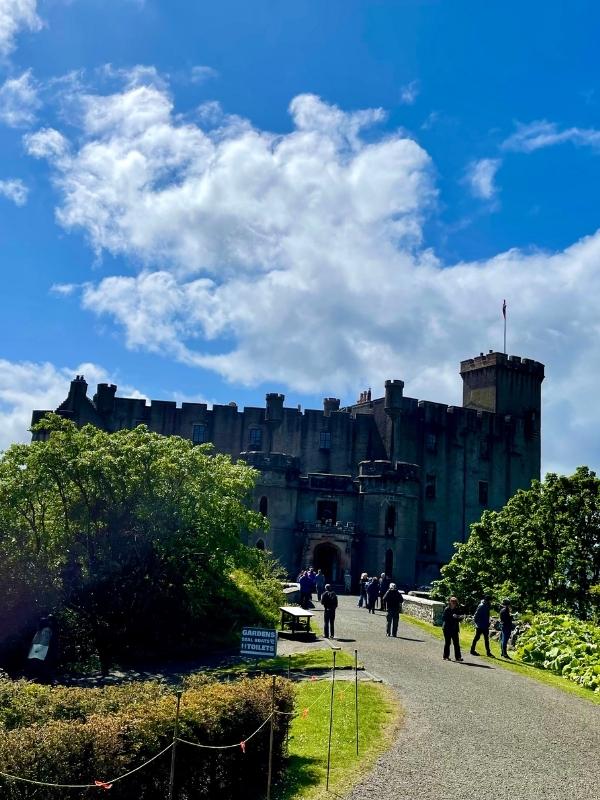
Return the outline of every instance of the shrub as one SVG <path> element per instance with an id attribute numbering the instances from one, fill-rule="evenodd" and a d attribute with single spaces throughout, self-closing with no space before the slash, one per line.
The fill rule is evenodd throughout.
<path id="1" fill-rule="evenodd" d="M 102 689 L 53 688 L 0 680 L 0 771 L 51 783 L 84 784 L 115 778 L 138 766 L 172 742 L 176 699 L 173 690 L 157 683 L 132 684 Z M 211 683 L 202 678 L 188 681 L 181 701 L 180 737 L 189 741 L 215 745 L 238 743 L 259 727 L 267 716 L 271 705 L 272 679 L 263 677 L 227 683 Z M 234 799 L 260 797 L 264 794 L 269 742 L 269 724 L 247 743 L 245 754 L 240 747 L 224 750 L 201 749 L 178 743 L 176 766 L 177 797 L 183 800 L 220 796 Z M 169 756 L 165 754 L 136 774 L 114 784 L 110 794 L 114 798 L 135 798 L 141 800 L 165 800 L 169 778 Z M 2 779 L 2 798 L 13 800 L 48 797 L 51 790 Z M 274 774 L 282 770 L 286 717 L 275 716 L 274 733 Z M 279 678 L 276 684 L 276 709 L 289 712 L 293 709 L 292 685 Z"/>
<path id="2" fill-rule="evenodd" d="M 517 648 L 518 654 L 523 661 L 559 674 L 587 689 L 600 693 L 600 628 L 593 624 L 583 622 L 573 617 L 565 615 L 540 614 L 533 618 L 531 627 L 520 636 Z"/>

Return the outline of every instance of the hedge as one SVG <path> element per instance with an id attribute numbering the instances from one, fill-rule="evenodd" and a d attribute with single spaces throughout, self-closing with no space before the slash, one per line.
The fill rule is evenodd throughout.
<path id="1" fill-rule="evenodd" d="M 109 780 L 136 768 L 172 742 L 176 702 L 174 690 L 158 683 L 140 683 L 100 689 L 89 689 L 39 686 L 22 681 L 0 680 L 0 771 L 50 783 L 83 784 Z M 201 679 L 188 681 L 181 700 L 180 738 L 211 745 L 236 744 L 257 729 L 270 712 L 273 679 L 266 677 L 240 679 L 229 683 L 210 683 Z M 176 772 L 177 798 L 181 800 L 200 798 L 260 798 L 265 794 L 269 739 L 269 724 L 246 745 L 246 753 L 240 747 L 224 750 L 199 749 L 180 742 L 177 747 Z M 168 796 L 170 757 L 169 752 L 130 777 L 113 784 L 110 794 L 113 799 L 162 800 Z M 0 795 L 7 800 L 27 800 L 65 797 L 66 790 L 35 787 L 25 783 L 0 778 Z M 281 772 L 287 718 L 275 715 L 273 773 Z M 293 692 L 290 682 L 279 678 L 276 683 L 276 709 L 287 712 L 293 711 Z M 82 797 L 86 792 L 72 790 L 69 796 Z"/>

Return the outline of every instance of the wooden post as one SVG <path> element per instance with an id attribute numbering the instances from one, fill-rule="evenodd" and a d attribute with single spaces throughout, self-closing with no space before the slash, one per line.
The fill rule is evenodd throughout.
<path id="1" fill-rule="evenodd" d="M 358 662 L 357 651 L 355 648 L 355 717 L 356 739 L 356 755 L 359 756 L 359 716 L 358 693 Z"/>
<path id="2" fill-rule="evenodd" d="M 329 737 L 328 746 L 327 774 L 326 785 L 326 790 L 329 791 L 329 781 L 331 757 L 331 741 L 332 737 L 333 715 L 334 689 L 335 685 L 336 651 L 333 651 L 333 660 L 332 681 L 331 688 L 330 711 Z"/>
<path id="3" fill-rule="evenodd" d="M 276 676 L 273 674 L 272 681 L 272 697 L 271 710 L 270 729 L 269 750 L 268 767 L 267 790 L 267 800 L 270 800 L 271 796 L 272 768 L 273 745 L 274 733 L 275 698 L 276 680 Z"/>
<path id="4" fill-rule="evenodd" d="M 176 714 L 173 737 L 170 775 L 169 788 L 169 800 L 173 800 L 174 794 L 175 762 L 176 758 L 176 749 L 177 745 L 179 724 L 180 706 L 182 694 L 182 690 L 177 690 L 177 699 Z"/>

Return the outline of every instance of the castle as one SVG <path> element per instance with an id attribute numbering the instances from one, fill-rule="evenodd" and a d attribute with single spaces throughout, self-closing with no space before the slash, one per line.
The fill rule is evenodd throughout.
<path id="1" fill-rule="evenodd" d="M 544 365 L 533 360 L 491 351 L 460 363 L 464 405 L 456 407 L 404 397 L 402 380 L 386 380 L 384 397 L 371 399 L 371 390 L 363 391 L 355 404 L 341 408 L 338 398 L 325 398 L 319 411 L 285 407 L 283 394 L 268 393 L 265 408 L 247 407 L 241 412 L 235 403 L 208 408 L 206 404 L 159 401 L 116 397 L 116 385 L 99 384 L 92 400 L 87 395 L 87 384 L 81 375 L 72 381 L 67 399 L 55 411 L 79 425 L 90 423 L 109 432 L 144 424 L 156 433 L 186 437 L 196 443 L 212 442 L 216 451 L 245 461 L 260 472 L 252 503 L 269 521 L 268 530 L 251 535 L 248 544 L 273 551 L 292 576 L 308 564 L 322 569 L 329 581 L 340 583 L 348 569 L 355 584 L 361 572 L 392 574 L 403 588 L 430 582 L 452 555 L 454 542 L 466 540 L 470 526 L 487 509 L 500 509 L 518 489 L 529 487 L 531 480 L 540 477 L 540 410 Z M 47 411 L 33 411 L 32 423 L 36 423 Z"/>

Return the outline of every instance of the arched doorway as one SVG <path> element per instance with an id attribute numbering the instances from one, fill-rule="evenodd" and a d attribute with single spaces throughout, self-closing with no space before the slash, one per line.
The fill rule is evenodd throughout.
<path id="1" fill-rule="evenodd" d="M 336 583 L 341 582 L 343 578 L 342 573 L 340 559 L 340 551 L 335 545 L 328 543 L 323 543 L 316 546 L 314 550 L 314 561 L 313 565 L 315 570 L 321 569 L 324 576 L 327 582 Z"/>
<path id="2" fill-rule="evenodd" d="M 255 547 L 260 550 L 265 550 L 265 543 L 263 539 L 258 539 L 256 543 Z"/>

